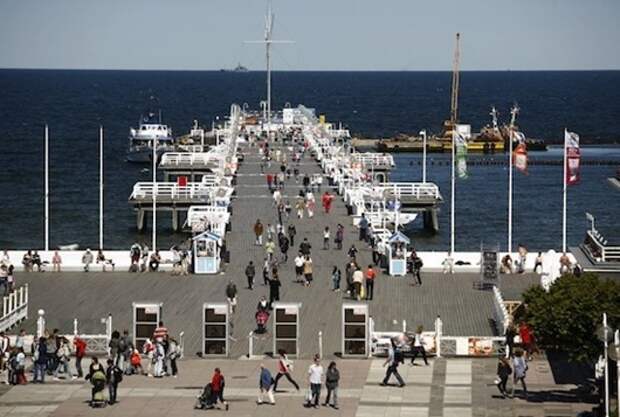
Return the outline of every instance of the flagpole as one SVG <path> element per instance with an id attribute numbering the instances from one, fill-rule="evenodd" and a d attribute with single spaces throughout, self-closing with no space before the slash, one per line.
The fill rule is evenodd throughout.
<path id="1" fill-rule="evenodd" d="M 452 258 L 455 250 L 455 149 L 456 145 L 455 140 L 455 135 L 456 133 L 453 129 L 452 136 L 452 151 L 451 155 L 452 159 L 451 182 L 451 232 L 450 251 L 450 255 Z M 453 128 L 456 129 L 456 127 Z"/>
<path id="2" fill-rule="evenodd" d="M 513 204 L 513 133 L 512 128 L 509 131 L 509 177 L 508 200 L 508 253 L 512 254 L 512 238 Z"/>
<path id="3" fill-rule="evenodd" d="M 104 193 L 103 189 L 104 185 L 103 172 L 104 174 L 103 138 L 103 126 L 100 126 L 99 135 L 99 154 L 100 158 L 99 163 L 99 249 L 103 250 L 103 240 L 104 212 L 104 203 L 103 201 Z"/>
<path id="4" fill-rule="evenodd" d="M 44 179 L 45 183 L 44 187 L 45 212 L 45 242 L 44 244 L 46 253 L 49 249 L 49 133 L 48 126 L 46 123 L 45 128 L 45 170 Z"/>
<path id="5" fill-rule="evenodd" d="M 566 251 L 566 235 L 567 213 L 567 152 L 567 144 L 566 140 L 567 134 L 567 129 L 565 129 L 564 140 L 563 168 L 563 200 L 562 235 L 562 252 L 565 253 Z"/>
<path id="6" fill-rule="evenodd" d="M 156 207 L 157 185 L 156 173 L 157 155 L 157 138 L 153 138 L 152 147 L 152 178 L 153 182 L 152 195 L 152 233 L 152 251 L 155 252 L 156 248 L 156 237 L 157 235 L 156 230 L 157 222 Z"/>

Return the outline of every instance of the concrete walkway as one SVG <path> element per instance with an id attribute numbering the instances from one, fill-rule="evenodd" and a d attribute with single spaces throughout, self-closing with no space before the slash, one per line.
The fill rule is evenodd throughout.
<path id="1" fill-rule="evenodd" d="M 56 417 L 99 416 L 153 417 L 166 416 L 202 416 L 206 413 L 236 416 L 274 416 L 427 417 L 489 417 L 494 416 L 562 417 L 574 416 L 583 411 L 591 410 L 595 398 L 581 395 L 576 386 L 555 384 L 547 362 L 543 360 L 535 360 L 530 363 L 527 381 L 530 394 L 526 402 L 518 389 L 514 399 L 502 399 L 493 383 L 496 364 L 494 359 L 437 359 L 424 366 L 421 361 L 413 367 L 407 363 L 398 368 L 407 384 L 403 389 L 393 386 L 383 387 L 379 385 L 385 373 L 381 360 L 338 360 L 341 377 L 339 392 L 339 410 L 326 407 L 307 409 L 302 406 L 307 385 L 305 376 L 310 361 L 295 361 L 293 375 L 302 388 L 299 393 L 283 379 L 276 393 L 276 406 L 256 404 L 259 361 L 229 361 L 192 360 L 180 362 L 180 378 L 155 379 L 138 376 L 126 377 L 121 385 L 118 404 L 97 410 L 90 409 L 86 402 L 90 395 L 90 386 L 84 383 L 72 382 L 59 382 L 15 387 L 0 397 L 0 417 L 52 416 Z M 196 398 L 216 366 L 221 368 L 226 378 L 225 395 L 231 407 L 229 412 L 193 410 Z M 263 362 L 274 372 L 276 368 L 276 361 L 271 360 Z M 323 387 L 322 400 L 325 394 Z"/>

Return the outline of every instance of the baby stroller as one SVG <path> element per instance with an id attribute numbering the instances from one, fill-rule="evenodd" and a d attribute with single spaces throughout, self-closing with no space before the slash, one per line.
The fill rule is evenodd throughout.
<path id="1" fill-rule="evenodd" d="M 102 370 L 98 370 L 91 376 L 92 392 L 90 406 L 94 408 L 99 408 L 106 407 L 107 403 L 105 395 L 105 391 L 106 377 Z"/>
<path id="2" fill-rule="evenodd" d="M 265 326 L 269 318 L 269 312 L 261 309 L 262 310 L 257 311 L 256 315 L 255 316 L 257 327 L 257 328 L 254 333 L 263 334 L 267 332 L 265 331 L 267 331 Z"/>
<path id="3" fill-rule="evenodd" d="M 204 388 L 200 396 L 198 396 L 196 404 L 194 408 L 197 409 L 210 409 L 214 408 L 213 401 L 213 395 L 211 383 L 208 383 Z"/>

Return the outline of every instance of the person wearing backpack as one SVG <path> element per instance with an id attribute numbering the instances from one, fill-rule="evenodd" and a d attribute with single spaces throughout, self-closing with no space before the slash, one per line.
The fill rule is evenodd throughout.
<path id="1" fill-rule="evenodd" d="M 388 357 L 382 366 L 389 365 L 384 378 L 380 385 L 383 386 L 387 386 L 391 375 L 395 376 L 401 388 L 405 386 L 405 383 L 402 378 L 398 371 L 398 366 L 403 360 L 402 352 L 396 345 L 394 339 L 390 339 L 391 344 L 388 353 Z"/>
<path id="2" fill-rule="evenodd" d="M 119 383 L 123 380 L 123 373 L 121 369 L 116 365 L 112 359 L 108 359 L 107 362 L 106 377 L 106 381 L 108 385 L 109 395 L 108 403 L 111 405 L 115 404 L 117 401 L 117 392 Z"/>
<path id="3" fill-rule="evenodd" d="M 118 351 L 117 355 L 116 364 L 125 374 L 128 367 L 129 358 L 133 349 L 132 343 L 129 334 L 128 330 L 125 329 L 122 336 L 118 339 Z"/>
<path id="4" fill-rule="evenodd" d="M 279 380 L 284 376 L 295 388 L 298 392 L 300 390 L 299 386 L 296 381 L 292 378 L 291 373 L 293 369 L 293 365 L 287 356 L 285 350 L 279 350 L 280 358 L 278 362 L 278 372 L 275 378 L 273 389 L 276 393 Z"/>

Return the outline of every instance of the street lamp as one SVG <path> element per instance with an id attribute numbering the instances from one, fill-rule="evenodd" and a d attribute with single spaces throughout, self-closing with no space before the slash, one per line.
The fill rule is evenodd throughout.
<path id="1" fill-rule="evenodd" d="M 423 138 L 423 155 L 422 174 L 422 182 L 426 184 L 426 153 L 427 137 L 427 133 L 425 129 L 419 132 L 419 133 Z"/>

